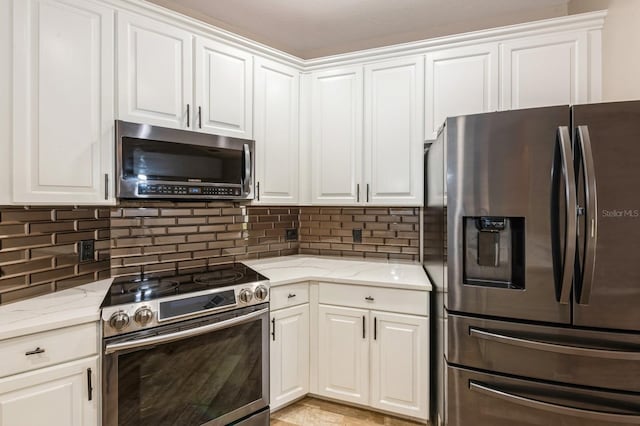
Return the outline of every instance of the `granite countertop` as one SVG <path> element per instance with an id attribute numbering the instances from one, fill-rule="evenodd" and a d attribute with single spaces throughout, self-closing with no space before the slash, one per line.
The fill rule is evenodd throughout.
<path id="1" fill-rule="evenodd" d="M 89 322 L 98 321 L 100 317 L 100 306 L 112 282 L 110 278 L 57 292 L 13 303 L 0 307 L 0 340 Z"/>
<path id="2" fill-rule="evenodd" d="M 304 281 L 319 281 L 385 287 L 426 291 L 432 291 L 432 285 L 423 269 L 422 265 L 414 263 L 405 263 L 382 261 L 351 260 L 340 258 L 295 255 L 289 256 L 249 261 L 242 262 L 270 279 L 271 287 Z"/>

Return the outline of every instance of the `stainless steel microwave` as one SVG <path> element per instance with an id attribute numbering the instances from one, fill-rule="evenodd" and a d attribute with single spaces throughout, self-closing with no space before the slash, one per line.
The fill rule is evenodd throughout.
<path id="1" fill-rule="evenodd" d="M 125 199 L 175 199 L 180 200 L 191 199 L 195 200 L 210 199 L 253 199 L 254 141 L 229 137 L 127 122 L 117 120 L 116 124 L 117 162 L 117 197 Z"/>

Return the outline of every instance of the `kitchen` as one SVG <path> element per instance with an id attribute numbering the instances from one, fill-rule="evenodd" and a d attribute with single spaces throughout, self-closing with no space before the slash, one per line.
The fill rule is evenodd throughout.
<path id="1" fill-rule="evenodd" d="M 635 159 L 628 145 L 616 145 L 614 160 L 601 149 L 597 119 L 586 119 L 574 136 L 568 117 L 588 116 L 574 105 L 640 99 L 638 59 L 628 54 L 637 44 L 638 3 L 628 0 L 484 1 L 485 10 L 464 1 L 415 5 L 422 12 L 374 2 L 366 16 L 362 6 L 324 5 L 343 19 L 333 35 L 318 7 L 299 10 L 280 4 L 279 14 L 268 13 L 253 1 L 254 15 L 230 2 L 111 0 L 2 0 L 0 7 L 0 315 L 0 425 L 187 424 L 269 424 L 350 424 L 471 424 L 638 424 L 638 392 L 603 355 L 612 351 L 633 378 L 638 346 L 631 313 L 619 310 L 630 325 L 588 323 L 588 294 L 572 284 L 573 268 L 566 260 L 569 242 L 549 243 L 554 262 L 531 257 L 534 252 L 518 235 L 533 235 L 531 212 L 471 208 L 464 199 L 479 191 L 496 206 L 505 205 L 497 193 L 469 183 L 455 190 L 457 170 L 481 170 L 472 159 L 488 161 L 482 147 L 497 149 L 509 135 L 482 131 L 492 118 L 444 119 L 471 114 L 552 106 L 558 117 L 537 123 L 550 129 L 536 140 L 551 139 L 549 151 L 540 155 L 520 137 L 500 151 L 513 165 L 494 164 L 494 171 L 509 173 L 491 188 L 515 189 L 508 200 L 521 199 L 529 189 L 517 186 L 519 176 L 549 176 L 525 160 L 539 157 L 554 167 L 562 230 L 583 228 L 597 200 L 579 198 L 586 188 L 607 210 L 634 210 L 633 204 L 607 205 L 608 177 L 597 173 L 606 162 Z M 514 367 L 508 357 L 536 357 L 536 347 L 508 353 L 487 320 L 512 319 L 495 327 L 512 340 L 529 336 L 513 324 L 533 319 L 504 309 L 512 302 L 520 311 L 557 312 L 534 323 L 570 331 L 578 324 L 584 357 L 602 359 L 577 365 L 594 373 L 575 378 L 565 359 L 533 373 Z M 452 385 L 480 370 L 580 387 L 578 402 L 566 389 L 547 391 L 562 401 L 545 399 L 530 388 L 508 401 L 483 379 L 466 378 L 475 394 Z M 536 293 L 527 264 L 562 271 L 560 294 L 545 309 L 537 298 L 504 298 L 494 284 L 506 282 L 514 295 Z M 471 347 L 494 355 L 479 365 L 454 335 L 465 322 L 486 340 Z M 579 265 L 598 252 L 591 295 L 600 295 L 598 270 L 608 257 L 594 244 L 575 248 Z M 479 259 L 457 270 L 461 241 Z M 600 329 L 618 330 L 614 348 L 598 342 Z M 595 176 L 579 160 L 589 157 L 581 144 L 592 147 Z M 448 242 L 453 224 L 473 237 Z M 629 307 L 640 296 L 622 284 L 610 288 L 627 294 Z M 520 117 L 519 123 L 534 123 L 532 117 L 500 112 L 485 117 Z M 616 234 L 621 245 L 637 231 L 630 225 Z M 620 271 L 620 283 L 635 275 L 630 261 Z M 631 102 L 627 110 L 605 113 L 610 118 L 635 113 Z M 598 219 L 599 241 L 606 241 L 606 222 Z M 564 143 L 557 145 L 555 130 L 567 127 Z M 459 156 L 449 155 L 454 139 L 463 148 Z M 535 229 L 549 226 L 548 208 Z M 556 345 L 573 337 L 568 336 L 538 345 Z M 571 204 L 578 205 L 579 217 L 567 213 Z M 581 181 L 571 194 L 571 176 Z M 453 285 L 452 278 L 478 287 Z M 446 385 L 445 370 L 456 379 Z"/>

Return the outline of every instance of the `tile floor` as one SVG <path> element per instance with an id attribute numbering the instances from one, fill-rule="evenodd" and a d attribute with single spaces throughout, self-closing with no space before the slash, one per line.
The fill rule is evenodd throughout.
<path id="1" fill-rule="evenodd" d="M 370 411 L 317 399 L 307 397 L 290 406 L 284 408 L 276 412 L 271 415 L 271 426 L 312 426 L 335 425 L 362 426 L 367 425 L 402 426 L 413 426 L 421 424 Z"/>

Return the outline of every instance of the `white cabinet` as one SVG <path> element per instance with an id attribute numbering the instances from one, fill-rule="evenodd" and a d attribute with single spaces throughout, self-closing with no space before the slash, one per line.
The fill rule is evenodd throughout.
<path id="1" fill-rule="evenodd" d="M 423 130 L 424 56 L 419 56 L 368 65 L 364 69 L 364 97 L 365 101 L 364 114 L 364 169 L 365 201 L 373 204 L 396 205 L 421 205 L 423 196 Z"/>
<path id="2" fill-rule="evenodd" d="M 502 110 L 582 103 L 588 102 L 588 92 L 589 52 L 586 32 L 582 31 L 516 39 L 503 42 L 501 46 L 501 76 Z"/>
<path id="3" fill-rule="evenodd" d="M 436 139 L 437 131 L 444 121 L 448 117 L 493 111 L 498 109 L 498 86 L 499 82 L 498 57 L 498 43 L 489 43 L 439 50 L 427 53 L 426 57 L 425 112 L 425 133 L 426 139 Z"/>
<path id="4" fill-rule="evenodd" d="M 318 309 L 319 314 L 318 327 L 318 346 L 319 350 L 318 359 L 318 373 L 319 395 L 339 399 L 344 401 L 366 405 L 369 403 L 369 342 L 366 329 L 369 318 L 369 311 L 361 309 L 356 309 L 324 305 L 320 305 Z"/>
<path id="5" fill-rule="evenodd" d="M 363 72 L 361 66 L 320 72 L 312 75 L 311 89 L 312 93 L 311 124 L 312 204 L 335 204 L 348 205 L 361 202 L 362 157 L 363 89 Z"/>
<path id="6" fill-rule="evenodd" d="M 309 303 L 271 312 L 272 332 L 270 367 L 270 405 L 272 410 L 276 409 L 285 404 L 306 395 L 309 389 Z"/>
<path id="7" fill-rule="evenodd" d="M 374 332 L 371 342 L 371 406 L 383 410 L 418 418 L 428 418 L 429 348 L 428 321 L 426 317 L 371 311 L 370 316 Z"/>
<path id="8" fill-rule="evenodd" d="M 254 134 L 256 142 L 255 154 L 256 162 L 256 202 L 275 204 L 294 204 L 298 203 L 299 173 L 299 111 L 300 71 L 265 59 L 257 58 L 255 64 L 254 107 Z"/>
<path id="9" fill-rule="evenodd" d="M 252 55 L 245 51 L 202 37 L 196 37 L 195 48 L 195 95 L 194 126 L 197 130 L 215 134 L 248 139 L 252 138 L 253 80 Z"/>
<path id="10" fill-rule="evenodd" d="M 98 356 L 54 366 L 0 379 L 0 426 L 87 426 L 98 425 L 99 414 L 98 409 Z"/>
<path id="11" fill-rule="evenodd" d="M 114 10 L 97 3 L 84 0 L 26 0 L 14 2 L 13 107 L 13 202 L 23 204 L 113 204 L 114 76 Z"/>
<path id="12" fill-rule="evenodd" d="M 184 128 L 191 125 L 193 115 L 192 34 L 176 27 L 137 15 L 118 12 L 118 118 L 122 120 L 174 128 Z"/>

